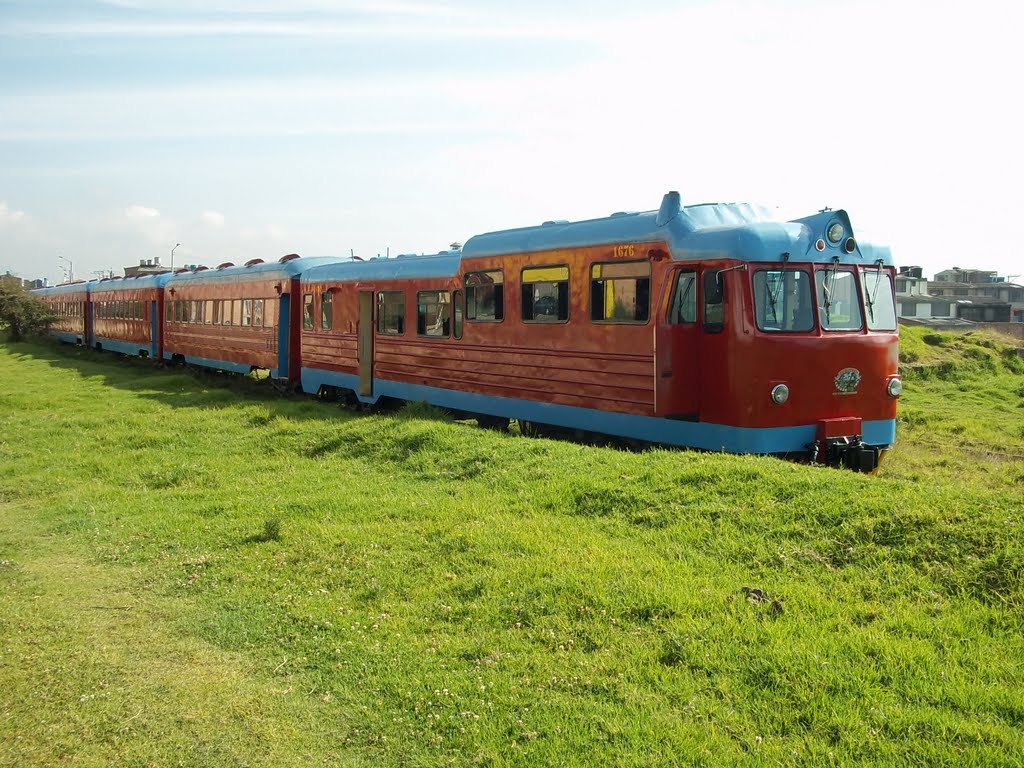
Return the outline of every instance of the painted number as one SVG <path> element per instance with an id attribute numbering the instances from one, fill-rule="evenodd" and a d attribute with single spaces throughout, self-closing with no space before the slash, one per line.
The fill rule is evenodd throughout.
<path id="1" fill-rule="evenodd" d="M 626 245 L 622 245 L 614 246 L 613 252 L 615 257 L 620 258 L 631 258 L 635 256 L 635 246 L 631 243 Z"/>

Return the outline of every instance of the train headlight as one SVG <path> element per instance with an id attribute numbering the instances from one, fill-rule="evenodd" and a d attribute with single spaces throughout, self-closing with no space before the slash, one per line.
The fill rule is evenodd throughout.
<path id="1" fill-rule="evenodd" d="M 827 236 L 830 242 L 837 245 L 842 239 L 845 233 L 843 225 L 839 222 L 834 222 L 827 228 Z"/>
<path id="2" fill-rule="evenodd" d="M 778 405 L 782 405 L 788 400 L 790 392 L 788 386 L 784 384 L 776 384 L 771 391 L 771 398 L 774 403 Z"/>
<path id="3" fill-rule="evenodd" d="M 897 377 L 889 380 L 887 387 L 887 394 L 892 398 L 898 398 L 902 391 L 902 380 Z"/>

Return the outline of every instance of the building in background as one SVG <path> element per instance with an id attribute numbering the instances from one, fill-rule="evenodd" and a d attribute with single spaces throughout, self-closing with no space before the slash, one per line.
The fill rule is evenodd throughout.
<path id="1" fill-rule="evenodd" d="M 1024 287 L 999 276 L 995 271 L 954 268 L 936 274 L 935 279 L 928 284 L 927 290 L 930 295 L 955 302 L 958 308 L 957 317 L 975 322 L 1024 322 Z"/>
<path id="2" fill-rule="evenodd" d="M 124 276 L 127 277 L 157 275 L 172 271 L 170 269 L 161 265 L 159 257 L 154 259 L 141 259 L 138 266 L 130 266 L 124 268 Z"/>

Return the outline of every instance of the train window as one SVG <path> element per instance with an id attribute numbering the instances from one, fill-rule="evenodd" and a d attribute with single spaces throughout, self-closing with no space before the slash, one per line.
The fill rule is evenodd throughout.
<path id="1" fill-rule="evenodd" d="M 759 330 L 767 332 L 808 332 L 814 329 L 813 306 L 810 276 L 805 270 L 795 269 L 766 270 L 754 272 L 752 283 L 753 287 L 755 319 Z"/>
<path id="2" fill-rule="evenodd" d="M 188 322 L 194 324 L 200 321 L 200 302 L 192 299 L 189 303 L 189 311 Z"/>
<path id="3" fill-rule="evenodd" d="M 683 324 L 696 323 L 697 317 L 697 301 L 696 272 L 682 271 L 676 274 L 669 310 L 668 319 L 669 324 Z"/>
<path id="4" fill-rule="evenodd" d="M 242 312 L 241 325 L 247 327 L 252 326 L 252 300 L 242 300 Z"/>
<path id="5" fill-rule="evenodd" d="M 231 317 L 231 325 L 236 326 L 241 326 L 242 310 L 242 302 L 239 298 L 231 301 L 232 312 Z"/>
<path id="6" fill-rule="evenodd" d="M 863 284 L 868 330 L 895 331 L 897 326 L 891 278 L 889 274 L 879 269 L 865 269 L 861 272 Z"/>
<path id="7" fill-rule="evenodd" d="M 328 291 L 324 291 L 321 295 L 320 325 L 322 330 L 331 330 L 333 319 L 333 307 L 332 294 Z"/>
<path id="8" fill-rule="evenodd" d="M 860 330 L 863 326 L 860 303 L 854 271 L 829 266 L 816 271 L 815 279 L 818 301 L 819 324 L 824 331 L 841 331 Z"/>
<path id="9" fill-rule="evenodd" d="M 404 333 L 404 316 L 405 312 L 403 292 L 378 292 L 377 322 L 377 332 L 381 334 L 400 335 Z"/>
<path id="10" fill-rule="evenodd" d="M 258 299 L 253 301 L 252 314 L 252 325 L 255 327 L 263 327 L 264 323 L 264 300 Z"/>
<path id="11" fill-rule="evenodd" d="M 417 335 L 448 338 L 450 332 L 450 294 L 446 291 L 421 291 L 417 293 Z"/>
<path id="12" fill-rule="evenodd" d="M 569 316 L 569 271 L 567 266 L 550 267 L 524 268 L 521 274 L 521 301 L 522 319 L 527 322 L 557 323 L 567 321 Z"/>
<path id="13" fill-rule="evenodd" d="M 724 280 L 720 270 L 711 269 L 704 272 L 703 277 L 704 310 L 703 319 L 703 328 L 705 332 L 714 333 L 722 331 L 724 324 Z"/>
<path id="14" fill-rule="evenodd" d="M 597 322 L 624 323 L 645 323 L 649 320 L 651 264 L 646 261 L 592 264 L 591 269 L 590 298 L 591 306 L 591 320 Z"/>
<path id="15" fill-rule="evenodd" d="M 464 279 L 466 306 L 465 316 L 467 320 L 479 322 L 494 322 L 503 320 L 504 308 L 503 275 L 502 271 L 493 271 L 465 273 Z"/>
<path id="16" fill-rule="evenodd" d="M 461 339 L 463 334 L 464 307 L 463 302 L 463 291 L 457 290 L 453 292 L 453 303 L 452 301 L 454 321 L 453 334 L 455 339 Z"/>
<path id="17" fill-rule="evenodd" d="M 215 315 L 214 306 L 215 302 L 212 300 L 207 300 L 204 304 L 204 314 L 203 318 L 204 324 L 208 325 L 213 324 Z"/>
<path id="18" fill-rule="evenodd" d="M 265 299 L 264 316 L 264 325 L 268 328 L 274 328 L 277 324 L 277 320 L 278 304 L 277 299 Z"/>
<path id="19" fill-rule="evenodd" d="M 313 294 L 307 293 L 303 295 L 303 330 L 313 330 Z"/>

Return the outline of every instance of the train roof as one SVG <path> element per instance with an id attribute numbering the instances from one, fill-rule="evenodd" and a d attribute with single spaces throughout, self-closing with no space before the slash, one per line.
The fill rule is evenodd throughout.
<path id="1" fill-rule="evenodd" d="M 638 212 L 618 212 L 606 217 L 575 222 L 551 220 L 540 225 L 492 232 L 474 236 L 467 241 L 462 251 L 465 259 L 597 246 L 612 243 L 665 241 L 674 260 L 686 261 L 709 258 L 736 258 L 748 261 L 778 262 L 784 252 L 794 261 L 830 262 L 838 255 L 842 263 L 893 264 L 890 248 L 857 240 L 846 211 L 825 209 L 811 216 L 791 221 L 781 221 L 766 208 L 743 203 L 715 203 L 683 206 L 678 192 L 668 192 L 657 210 Z M 828 247 L 820 253 L 815 247 L 816 240 L 825 237 L 826 230 L 835 221 L 842 222 L 846 235 L 855 237 L 854 251 L 846 254 L 841 247 Z"/>
<path id="2" fill-rule="evenodd" d="M 242 282 L 272 280 L 280 278 L 289 279 L 297 277 L 310 268 L 339 260 L 334 257 L 302 257 L 292 254 L 274 262 L 264 262 L 260 260 L 253 260 L 241 265 L 226 263 L 214 268 L 203 268 L 193 271 L 174 273 L 167 282 L 168 286 L 203 284 L 214 282 Z"/>
<path id="3" fill-rule="evenodd" d="M 155 275 L 136 276 L 128 277 L 116 277 L 90 281 L 88 285 L 90 294 L 107 291 L 143 290 L 157 288 L 162 288 L 171 277 L 172 273 L 162 273 Z"/>
<path id="4" fill-rule="evenodd" d="M 79 293 L 88 293 L 90 283 L 85 281 L 77 281 L 75 282 L 62 284 L 55 286 L 50 286 L 32 290 L 31 293 L 41 296 L 50 296 L 65 295 Z"/>
<path id="5" fill-rule="evenodd" d="M 348 259 L 312 268 L 302 275 L 302 282 L 353 282 L 367 280 L 434 278 L 452 277 L 459 274 L 462 256 L 460 251 L 445 251 L 432 255 L 421 255 L 411 254 L 394 257 L 375 257 L 364 261 Z"/>

